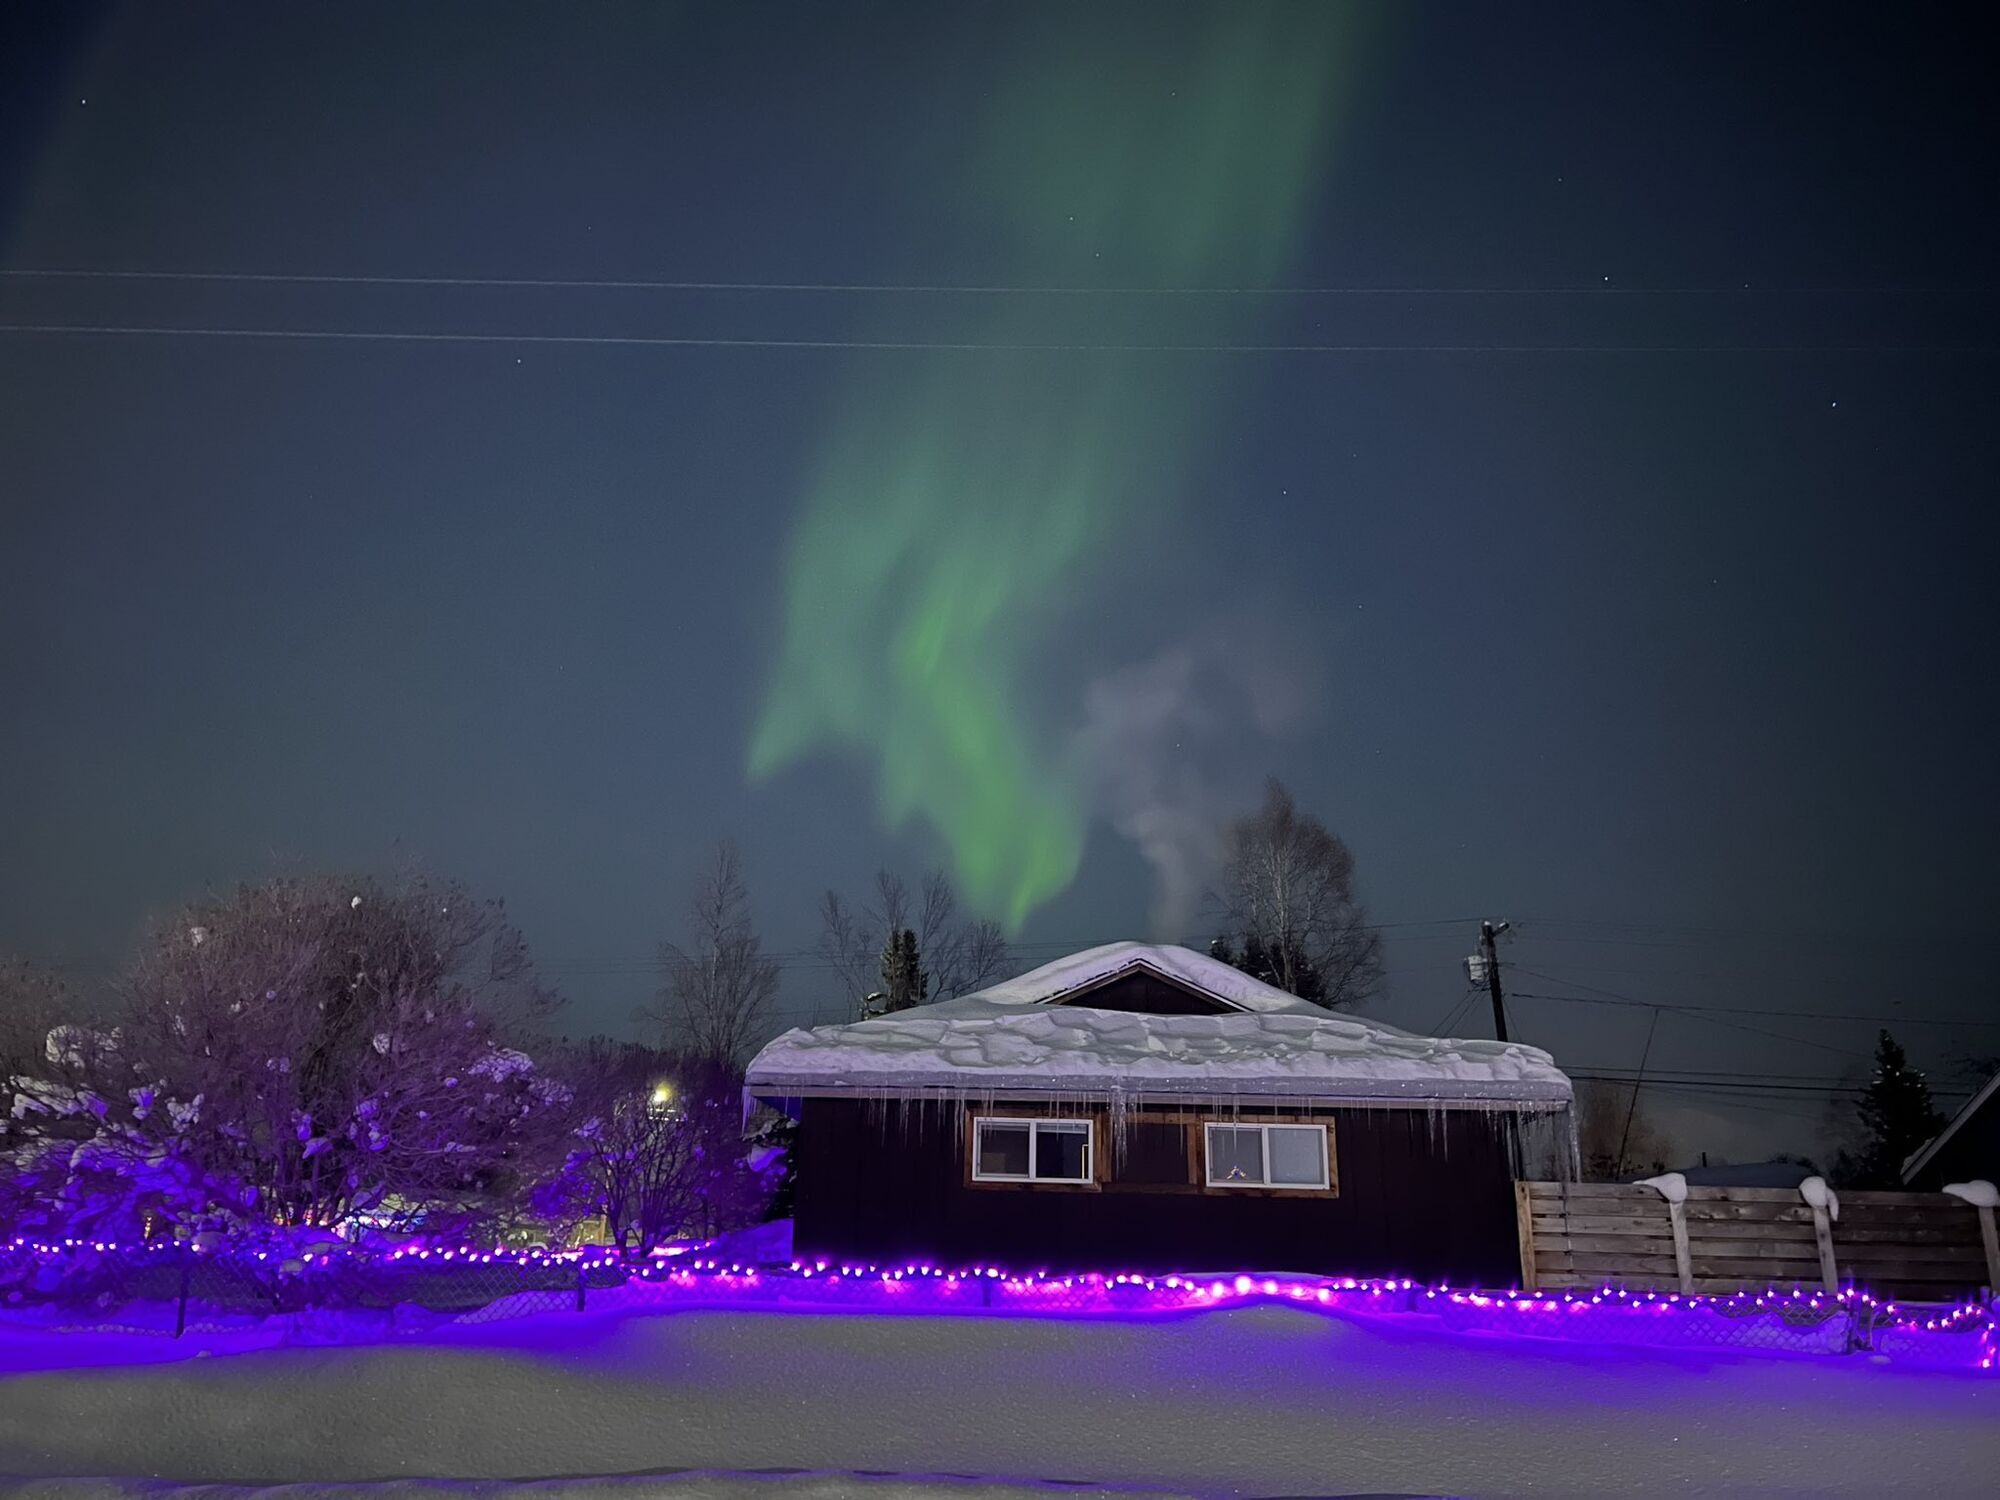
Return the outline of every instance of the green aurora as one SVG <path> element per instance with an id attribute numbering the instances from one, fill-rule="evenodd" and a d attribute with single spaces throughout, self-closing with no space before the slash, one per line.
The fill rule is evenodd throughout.
<path id="1" fill-rule="evenodd" d="M 821 751 L 846 755 L 872 769 L 878 813 L 892 831 L 922 819 L 943 839 L 964 899 L 1012 931 L 1076 876 L 1089 812 L 1086 793 L 1054 734 L 1038 726 L 1021 690 L 1082 562 L 1133 524 L 1160 525 L 1224 398 L 1197 356 L 978 349 L 857 358 L 808 478 L 787 551 L 781 648 L 748 752 L 753 779 Z M 1057 256 L 1136 269 L 1144 286 L 1262 283 L 1287 271 L 1332 128 L 1337 80 L 1351 69 L 1353 46 L 1334 7 L 1314 7 L 1271 25 L 1228 13 L 1163 63 L 1089 40 L 1019 70 L 996 92 L 947 208 L 1026 266 Z M 1049 311 L 1002 297 L 984 301 L 969 342 L 1004 345 L 1050 341 Z"/>

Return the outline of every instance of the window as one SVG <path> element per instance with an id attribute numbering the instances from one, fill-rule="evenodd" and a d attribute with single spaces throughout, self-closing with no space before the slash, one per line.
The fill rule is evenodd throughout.
<path id="1" fill-rule="evenodd" d="M 1092 1127 L 1090 1121 L 981 1118 L 974 1121 L 972 1177 L 975 1182 L 1011 1182 L 1089 1183 L 1094 1181 Z"/>
<path id="2" fill-rule="evenodd" d="M 1330 1187 L 1326 1126 L 1316 1124 L 1208 1124 L 1206 1128 L 1207 1184 L 1212 1187 L 1264 1187 L 1326 1190 Z"/>

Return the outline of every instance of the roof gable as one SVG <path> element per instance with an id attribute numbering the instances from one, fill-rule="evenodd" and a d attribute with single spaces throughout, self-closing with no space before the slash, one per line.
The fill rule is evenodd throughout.
<path id="1" fill-rule="evenodd" d="M 962 998 L 988 1005 L 1019 1006 L 1064 1003 L 1082 1005 L 1084 993 L 1137 968 L 1217 1003 L 1214 1012 L 1288 1013 L 1327 1017 L 1331 1011 L 1259 981 L 1234 967 L 1184 947 L 1124 941 L 1071 954 Z"/>
<path id="2" fill-rule="evenodd" d="M 1039 1003 L 1050 1005 L 1080 1006 L 1133 1013 L 1207 1015 L 1241 1013 L 1245 1007 L 1165 973 L 1140 959 L 1111 974 L 1094 980 Z"/>

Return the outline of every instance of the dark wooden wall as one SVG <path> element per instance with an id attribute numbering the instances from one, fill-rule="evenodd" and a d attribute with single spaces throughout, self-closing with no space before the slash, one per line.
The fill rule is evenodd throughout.
<path id="1" fill-rule="evenodd" d="M 1512 1286 L 1520 1274 L 1507 1117 L 1478 1111 L 1333 1110 L 1320 1115 L 1333 1123 L 1338 1195 L 1268 1196 L 1229 1191 L 1165 1191 L 1111 1181 L 1101 1188 L 968 1185 L 962 1108 L 938 1101 L 804 1100 L 797 1159 L 795 1238 L 797 1254 L 851 1262 L 923 1261 L 954 1266 L 984 1264 L 1033 1269 L 1288 1271 L 1453 1280 L 1464 1285 Z"/>

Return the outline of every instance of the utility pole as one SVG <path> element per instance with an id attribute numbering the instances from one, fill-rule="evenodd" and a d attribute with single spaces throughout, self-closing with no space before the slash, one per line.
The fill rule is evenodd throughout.
<path id="1" fill-rule="evenodd" d="M 1479 946 L 1492 1006 L 1496 1038 L 1503 1043 L 1509 1040 L 1499 962 L 1497 956 L 1496 937 L 1510 926 L 1509 922 L 1494 923 L 1490 921 L 1481 921 Z"/>

